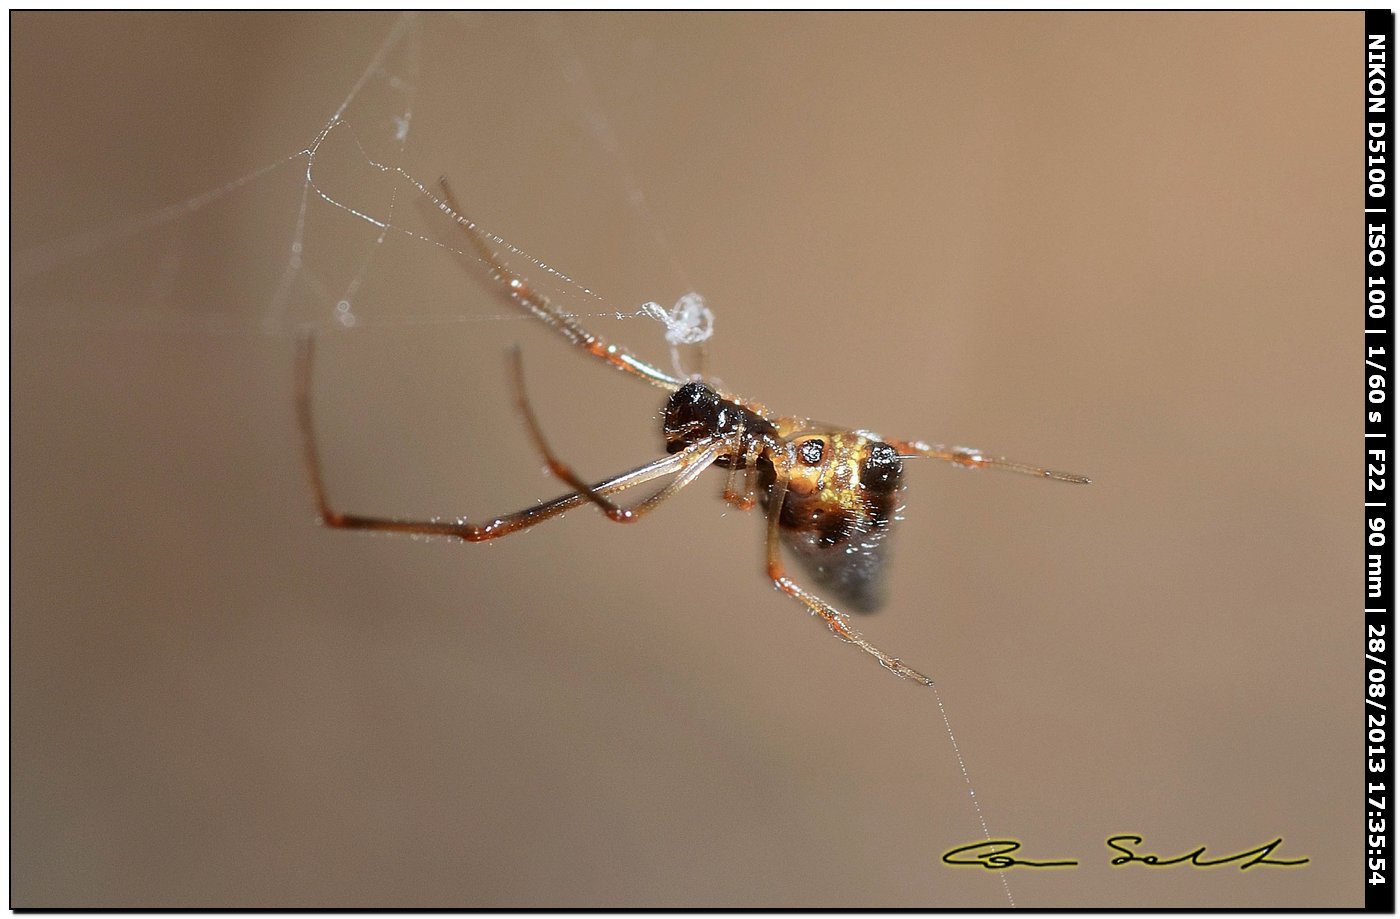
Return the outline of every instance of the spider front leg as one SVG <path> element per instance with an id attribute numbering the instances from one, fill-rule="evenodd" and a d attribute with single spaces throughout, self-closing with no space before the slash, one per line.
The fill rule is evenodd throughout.
<path id="1" fill-rule="evenodd" d="M 854 644 L 877 659 L 883 667 L 900 677 L 930 687 L 935 686 L 932 679 L 875 647 L 851 627 L 848 616 L 794 582 L 786 573 L 781 557 L 780 536 L 781 510 L 787 491 L 791 460 L 785 456 L 773 455 L 776 478 L 769 499 L 766 546 L 767 573 L 777 589 L 802 603 L 815 615 L 820 616 L 835 635 L 845 641 Z"/>
<path id="2" fill-rule="evenodd" d="M 922 456 L 954 463 L 969 468 L 991 468 L 1076 484 L 1091 484 L 1091 480 L 1086 476 L 1054 470 L 997 457 L 988 456 L 975 448 L 929 444 L 923 441 L 889 440 L 889 444 L 902 456 Z"/>

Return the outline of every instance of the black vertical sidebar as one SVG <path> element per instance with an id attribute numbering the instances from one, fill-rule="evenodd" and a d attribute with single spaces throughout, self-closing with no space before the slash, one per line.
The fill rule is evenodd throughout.
<path id="1" fill-rule="evenodd" d="M 1365 607 L 1364 666 L 1365 756 L 1365 908 L 1394 912 L 1395 896 L 1391 877 L 1395 859 L 1390 853 L 1397 828 L 1393 822 L 1395 789 L 1393 779 L 1395 709 L 1389 663 L 1398 647 L 1393 622 L 1393 579 L 1391 542 L 1394 538 L 1389 466 L 1399 458 L 1392 455 L 1393 392 L 1390 369 L 1396 357 L 1392 345 L 1392 315 L 1396 309 L 1389 240 L 1393 209 L 1391 158 L 1397 153 L 1391 127 L 1390 52 L 1394 39 L 1393 14 L 1387 10 L 1365 11 L 1364 60 L 1364 140 L 1365 374 Z"/>

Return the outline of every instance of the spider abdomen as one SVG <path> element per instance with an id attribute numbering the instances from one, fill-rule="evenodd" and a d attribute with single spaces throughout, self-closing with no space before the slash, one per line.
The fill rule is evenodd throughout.
<path id="1" fill-rule="evenodd" d="M 772 422 L 753 411 L 721 395 L 703 383 L 692 381 L 683 385 L 668 400 L 664 413 L 663 432 L 668 453 L 677 453 L 701 441 L 718 437 L 742 439 L 738 449 L 717 459 L 716 465 L 726 467 L 736 462 L 743 468 L 742 457 L 750 446 L 774 446 L 782 442 L 778 430 Z"/>

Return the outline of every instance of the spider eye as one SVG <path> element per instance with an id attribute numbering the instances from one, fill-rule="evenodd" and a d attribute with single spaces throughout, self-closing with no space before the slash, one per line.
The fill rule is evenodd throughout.
<path id="1" fill-rule="evenodd" d="M 861 466 L 860 477 L 862 486 L 867 489 L 888 492 L 897 487 L 902 473 L 902 462 L 893 447 L 883 442 L 878 442 L 871 445 Z"/>
<path id="2" fill-rule="evenodd" d="M 821 464 L 824 453 L 824 443 L 817 439 L 810 439 L 798 445 L 798 455 L 801 462 L 809 466 L 815 466 Z"/>

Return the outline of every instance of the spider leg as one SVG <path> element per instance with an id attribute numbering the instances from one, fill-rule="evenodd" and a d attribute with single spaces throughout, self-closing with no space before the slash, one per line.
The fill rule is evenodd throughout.
<path id="1" fill-rule="evenodd" d="M 505 295 L 523 309 L 557 331 L 570 343 L 611 366 L 670 392 L 676 391 L 684 382 L 631 355 L 625 348 L 610 344 L 587 330 L 573 317 L 563 311 L 543 294 L 531 287 L 527 280 L 506 265 L 492 244 L 494 240 L 465 215 L 446 179 L 442 177 L 439 182 L 444 201 L 435 201 L 439 210 L 451 217 L 465 233 L 478 256 L 491 267 L 493 279 L 500 284 Z"/>
<path id="2" fill-rule="evenodd" d="M 331 507 L 326 493 L 314 436 L 314 427 L 310 401 L 310 384 L 315 340 L 308 329 L 300 338 L 297 349 L 295 386 L 297 415 L 301 436 L 303 457 L 319 513 L 324 524 L 331 527 L 453 537 L 473 542 L 497 538 L 532 526 L 610 494 L 687 469 L 696 459 L 684 452 L 665 457 L 580 490 L 480 524 L 461 520 L 411 520 L 344 513 Z"/>
<path id="3" fill-rule="evenodd" d="M 906 456 L 922 456 L 950 462 L 970 468 L 992 468 L 1077 484 L 1090 484 L 1091 480 L 1084 476 L 1013 461 L 1000 457 L 988 457 L 975 448 L 961 447 L 951 447 L 939 444 L 931 445 L 921 441 L 889 440 L 889 444 L 899 453 Z"/>
<path id="4" fill-rule="evenodd" d="M 757 503 L 757 460 L 760 452 L 755 445 L 750 445 L 737 454 L 741 459 L 729 468 L 723 499 L 738 509 L 745 511 L 752 509 Z M 742 490 L 735 490 L 735 483 L 739 479 L 740 465 L 742 465 Z"/>
<path id="5" fill-rule="evenodd" d="M 728 503 L 742 510 L 749 510 L 755 502 L 752 493 L 752 476 L 755 453 L 753 444 L 746 440 L 744 423 L 741 421 L 738 429 L 733 436 L 734 447 L 730 451 L 731 460 L 722 497 Z M 736 491 L 735 486 L 738 481 L 741 467 L 743 468 L 744 492 Z"/>
<path id="6" fill-rule="evenodd" d="M 756 464 L 757 458 L 756 454 L 750 457 L 750 466 L 745 470 L 744 485 L 744 490 L 741 494 L 736 506 L 743 510 L 749 510 L 757 504 L 758 498 L 759 471 Z"/>
<path id="7" fill-rule="evenodd" d="M 932 679 L 877 648 L 862 637 L 850 624 L 848 616 L 794 582 L 786 573 L 781 557 L 779 540 L 781 509 L 786 492 L 789 475 L 788 461 L 784 458 L 775 458 L 774 464 L 777 478 L 769 497 L 766 546 L 767 574 L 779 590 L 802 603 L 815 615 L 820 616 L 835 635 L 845 641 L 854 644 L 877 659 L 883 667 L 900 677 L 930 687 L 934 686 Z"/>
<path id="8" fill-rule="evenodd" d="M 519 409 L 526 423 L 533 441 L 554 475 L 571 486 L 587 500 L 593 502 L 614 522 L 625 523 L 635 522 L 690 483 L 728 449 L 727 442 L 718 438 L 700 441 L 667 458 L 673 466 L 668 470 L 680 473 L 671 482 L 651 496 L 629 507 L 617 505 L 604 497 L 599 490 L 585 482 L 567 465 L 561 461 L 549 446 L 526 394 L 520 348 L 516 347 L 511 351 L 512 373 Z"/>

